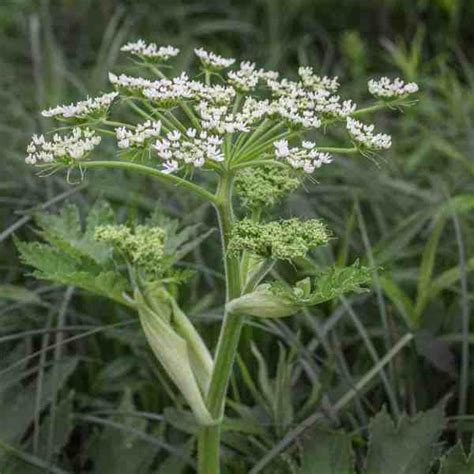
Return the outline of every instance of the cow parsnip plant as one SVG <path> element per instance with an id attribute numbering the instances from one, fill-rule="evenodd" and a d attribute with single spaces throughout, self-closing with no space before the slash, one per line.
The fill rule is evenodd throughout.
<path id="1" fill-rule="evenodd" d="M 338 78 L 320 77 L 309 67 L 300 67 L 295 81 L 280 77 L 277 72 L 260 69 L 252 62 L 240 62 L 200 49 L 195 50 L 201 66 L 194 79 L 183 73 L 172 76 L 170 63 L 180 50 L 146 43 L 140 40 L 123 46 L 147 77 L 109 74 L 115 92 L 42 112 L 64 124 L 49 136 L 33 136 L 26 160 L 47 175 L 60 169 L 85 171 L 95 168 L 112 168 L 136 171 L 189 192 L 214 206 L 218 219 L 226 281 L 226 301 L 219 341 L 215 350 L 211 351 L 176 302 L 176 288 L 190 276 L 173 265 L 201 240 L 189 240 L 195 229 L 178 229 L 175 223 L 153 221 L 133 227 L 117 224 L 109 209 L 97 205 L 82 228 L 75 208 L 67 208 L 58 216 L 40 217 L 40 233 L 46 243 L 18 244 L 25 262 L 36 268 L 37 277 L 77 286 L 127 305 L 137 312 L 150 347 L 190 407 L 201 427 L 198 442 L 198 469 L 201 474 L 219 473 L 220 428 L 224 413 L 227 388 L 245 317 L 275 318 L 293 315 L 305 307 L 316 305 L 351 291 L 360 291 L 370 280 L 370 270 L 357 264 L 344 268 L 332 267 L 292 285 L 271 279 L 271 268 L 277 260 L 294 261 L 331 240 L 330 232 L 319 219 L 265 221 L 265 212 L 317 171 L 343 155 L 371 156 L 392 146 L 390 136 L 361 121 L 360 117 L 385 107 L 396 108 L 410 105 L 418 85 L 385 78 L 369 81 L 368 88 L 376 102 L 359 110 L 353 101 L 340 99 Z M 103 141 L 115 141 L 119 152 L 115 160 L 92 160 Z M 234 215 L 235 195 L 241 199 L 243 216 Z M 335 137 L 338 145 L 324 145 Z"/>

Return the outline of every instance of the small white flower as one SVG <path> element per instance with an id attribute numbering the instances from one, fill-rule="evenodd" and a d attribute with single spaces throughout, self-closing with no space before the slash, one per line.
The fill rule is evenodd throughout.
<path id="1" fill-rule="evenodd" d="M 81 160 L 87 156 L 101 141 L 101 137 L 96 135 L 93 130 L 87 129 L 77 128 L 72 129 L 71 134 L 62 136 L 55 134 L 51 140 L 47 141 L 43 135 L 34 135 L 27 149 L 28 154 L 25 160 L 27 164 L 51 163 L 57 160 L 63 160 L 68 162 Z"/>
<path id="2" fill-rule="evenodd" d="M 73 118 L 78 118 L 82 119 L 87 118 L 94 118 L 104 116 L 108 111 L 111 105 L 118 95 L 118 92 L 112 92 L 93 98 L 86 98 L 88 99 L 67 105 L 62 105 L 42 111 L 42 115 L 45 117 L 50 117 L 66 119 Z"/>
<path id="3" fill-rule="evenodd" d="M 207 51 L 202 48 L 198 48 L 194 50 L 196 55 L 201 61 L 205 68 L 209 68 L 215 70 L 219 70 L 227 68 L 231 66 L 235 62 L 235 58 L 225 58 L 216 54 L 212 52 Z"/>
<path id="4" fill-rule="evenodd" d="M 287 140 L 280 140 L 273 143 L 275 150 L 275 157 L 278 159 L 284 159 L 293 169 L 302 169 L 305 173 L 312 174 L 316 168 L 320 168 L 324 164 L 328 164 L 332 162 L 332 157 L 328 153 L 318 152 L 315 142 L 303 141 L 301 148 L 297 147 L 292 147 L 290 148 Z"/>
<path id="5" fill-rule="evenodd" d="M 139 40 L 135 42 L 130 42 L 124 45 L 121 49 L 121 51 L 130 53 L 146 59 L 149 59 L 159 61 L 166 61 L 172 57 L 174 57 L 178 54 L 180 50 L 172 46 L 164 46 L 158 47 L 155 43 L 151 43 L 147 44 L 143 40 Z"/>
<path id="6" fill-rule="evenodd" d="M 309 67 L 301 67 L 298 69 L 298 73 L 301 79 L 303 86 L 309 88 L 313 90 L 321 90 L 321 89 L 329 91 L 334 92 L 338 89 L 339 85 L 337 77 L 332 78 L 326 77 L 328 76 L 321 77 L 313 73 L 313 68 Z"/>
<path id="7" fill-rule="evenodd" d="M 411 94 L 416 93 L 419 89 L 417 84 L 413 82 L 409 83 L 406 83 L 398 77 L 392 81 L 388 77 L 383 77 L 378 80 L 369 80 L 368 85 L 368 89 L 371 94 L 377 98 L 386 99 L 398 98 L 405 97 Z"/>
<path id="8" fill-rule="evenodd" d="M 228 79 L 229 83 L 233 85 L 236 89 L 242 92 L 248 92 L 256 88 L 261 77 L 261 72 L 257 70 L 255 63 L 245 61 L 240 63 L 240 68 L 235 71 L 230 71 L 228 74 Z"/>
<path id="9" fill-rule="evenodd" d="M 169 173 L 178 169 L 180 164 L 189 165 L 196 167 L 201 167 L 205 165 L 206 161 L 220 162 L 224 160 L 224 156 L 222 152 L 222 138 L 202 131 L 198 134 L 197 129 L 189 128 L 184 135 L 176 130 L 169 132 L 166 139 L 160 139 L 155 142 L 154 148 L 161 159 L 165 161 L 165 172 Z"/>
<path id="10" fill-rule="evenodd" d="M 346 128 L 354 142 L 358 145 L 373 150 L 389 149 L 391 145 L 391 136 L 382 133 L 374 134 L 374 125 L 367 125 L 351 117 L 347 117 Z"/>
<path id="11" fill-rule="evenodd" d="M 150 140 L 158 138 L 160 136 L 161 128 L 161 122 L 148 120 L 145 123 L 139 124 L 133 129 L 129 129 L 125 127 L 120 127 L 115 129 L 119 149 L 127 149 L 135 147 L 142 147 L 147 145 Z"/>

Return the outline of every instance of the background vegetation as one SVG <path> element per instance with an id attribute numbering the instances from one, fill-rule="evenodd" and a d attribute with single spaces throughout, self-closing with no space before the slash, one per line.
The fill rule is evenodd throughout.
<path id="1" fill-rule="evenodd" d="M 172 0 L 3 0 L 0 4 L 0 225 L 0 469 L 1 473 L 71 472 L 112 474 L 193 472 L 188 462 L 193 446 L 193 425 L 146 346 L 133 315 L 118 306 L 75 290 L 35 281 L 18 260 L 14 239 L 36 239 L 32 224 L 39 209 L 54 211 L 71 201 L 85 211 L 99 199 L 109 200 L 124 219 L 147 215 L 156 208 L 188 222 L 202 221 L 203 231 L 216 226 L 211 210 L 170 189 L 148 186 L 147 179 L 111 171 L 89 174 L 82 183 L 68 183 L 63 175 L 40 180 L 22 161 L 30 135 L 46 126 L 38 112 L 46 106 L 63 103 L 107 89 L 107 71 L 117 68 L 119 47 L 127 40 L 138 38 L 181 47 L 183 69 L 192 61 L 192 48 L 201 45 L 226 55 L 252 59 L 265 67 L 293 74 L 298 64 L 311 65 L 324 74 L 338 75 L 353 97 L 364 97 L 367 76 L 396 75 L 420 83 L 420 103 L 392 121 L 391 113 L 380 113 L 375 120 L 394 135 L 394 146 L 383 162 L 344 158 L 318 172 L 318 182 L 306 186 L 277 212 L 325 219 L 337 237 L 329 248 L 313 257 L 321 262 L 349 262 L 360 256 L 364 262 L 379 268 L 371 293 L 338 301 L 284 322 L 248 323 L 230 394 L 232 410 L 228 421 L 224 454 L 228 473 L 263 472 L 350 472 L 334 465 L 334 452 L 342 464 L 353 456 L 359 472 L 378 473 L 376 449 L 384 453 L 384 473 L 400 472 L 400 459 L 411 459 L 407 472 L 474 472 L 459 446 L 445 454 L 459 439 L 468 447 L 474 425 L 472 308 L 474 289 L 469 277 L 474 267 L 474 72 L 473 41 L 474 3 L 470 0 L 340 0 L 336 9 L 332 0 Z M 187 264 L 197 271 L 192 287 L 181 297 L 181 304 L 195 320 L 208 340 L 214 340 L 222 302 L 222 268 L 216 257 L 217 235 L 209 237 Z M 411 440 L 412 453 L 408 453 L 396 444 L 401 438 Z M 385 406 L 397 424 L 394 428 L 384 411 L 371 420 Z M 317 461 L 331 469 L 314 471 Z"/>

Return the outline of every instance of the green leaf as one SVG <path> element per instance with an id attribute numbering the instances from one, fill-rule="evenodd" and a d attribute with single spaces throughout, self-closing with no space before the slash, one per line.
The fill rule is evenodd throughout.
<path id="1" fill-rule="evenodd" d="M 460 440 L 454 447 L 450 449 L 446 455 L 440 460 L 440 469 L 439 474 L 472 474 L 474 471 L 474 461 L 473 448 L 471 445 L 471 451 L 469 455 L 466 454 Z"/>
<path id="2" fill-rule="evenodd" d="M 22 261 L 36 269 L 33 275 L 38 278 L 60 283 L 65 285 L 76 286 L 87 291 L 112 299 L 126 305 L 130 304 L 124 296 L 129 289 L 129 285 L 126 279 L 118 273 L 114 271 L 102 271 L 94 265 L 87 265 L 76 260 L 72 257 L 63 253 L 60 249 L 52 247 L 46 244 L 35 242 L 31 243 L 17 242 L 16 245 L 20 252 Z"/>
<path id="3" fill-rule="evenodd" d="M 349 292 L 357 292 L 368 291 L 361 286 L 371 281 L 372 277 L 372 272 L 369 268 L 360 266 L 356 261 L 352 266 L 344 267 L 332 267 L 316 274 L 312 282 L 307 278 L 297 283 L 294 288 L 280 282 L 259 285 L 253 292 L 244 295 L 229 302 L 226 307 L 228 311 L 253 316 L 267 318 L 278 318 L 292 315 L 298 312 L 304 306 L 314 306 L 331 300 Z"/>
<path id="4" fill-rule="evenodd" d="M 435 450 L 435 445 L 445 425 L 444 411 L 446 398 L 434 408 L 409 419 L 405 414 L 396 426 L 392 421 L 385 408 L 372 419 L 369 425 L 369 434 L 370 434 L 366 474 L 427 474 L 434 458 Z"/>
<path id="5" fill-rule="evenodd" d="M 368 283 L 372 280 L 372 270 L 366 267 L 359 266 L 357 261 L 352 266 L 344 267 L 333 267 L 318 274 L 314 279 L 315 288 L 314 288 L 307 304 L 310 305 L 317 305 L 341 296 L 346 293 L 368 291 L 361 286 Z"/>
<path id="6" fill-rule="evenodd" d="M 36 221 L 40 227 L 40 235 L 49 243 L 74 259 L 89 259 L 98 264 L 106 262 L 111 257 L 111 249 L 103 243 L 97 241 L 94 237 L 94 229 L 100 219 L 104 220 L 103 225 L 110 220 L 110 209 L 104 204 L 97 204 L 93 206 L 87 219 L 87 229 L 83 231 L 77 206 L 71 205 L 66 206 L 61 210 L 59 214 L 53 214 L 43 213 L 36 215 Z"/>
<path id="7" fill-rule="evenodd" d="M 353 467 L 354 463 L 354 455 L 352 449 L 351 440 L 350 436 L 342 432 L 325 431 L 321 429 L 314 430 L 310 438 L 303 444 L 303 448 L 301 468 L 298 474 L 352 474 L 355 472 Z"/>

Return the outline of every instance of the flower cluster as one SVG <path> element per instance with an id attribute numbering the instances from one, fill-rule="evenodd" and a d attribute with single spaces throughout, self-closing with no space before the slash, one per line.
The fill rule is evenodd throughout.
<path id="1" fill-rule="evenodd" d="M 151 140 L 158 138 L 160 136 L 161 128 L 161 122 L 148 120 L 148 121 L 137 125 L 133 130 L 125 127 L 119 127 L 115 129 L 117 139 L 118 147 L 122 149 L 127 149 L 135 147 L 141 147 L 147 144 Z"/>
<path id="2" fill-rule="evenodd" d="M 140 91 L 146 88 L 152 87 L 153 83 L 156 82 L 145 78 L 129 76 L 124 74 L 121 74 L 118 76 L 112 73 L 109 73 L 108 78 L 112 85 L 121 91 L 127 91 L 125 92 L 136 91 Z"/>
<path id="3" fill-rule="evenodd" d="M 147 44 L 143 40 L 139 40 L 135 42 L 130 42 L 124 45 L 121 49 L 121 51 L 130 53 L 145 59 L 160 61 L 166 61 L 173 57 L 177 56 L 180 50 L 172 46 L 164 46 L 158 47 L 155 43 L 151 43 Z"/>
<path id="4" fill-rule="evenodd" d="M 272 103 L 273 113 L 288 121 L 289 126 L 308 128 L 318 128 L 321 124 L 321 120 L 341 120 L 351 115 L 356 110 L 356 105 L 350 100 L 341 101 L 340 96 L 333 94 L 339 86 L 337 78 L 320 77 L 314 74 L 312 68 L 303 67 L 299 69 L 300 81 L 296 82 L 284 78 L 280 80 L 267 76 L 266 81 L 276 100 Z"/>
<path id="5" fill-rule="evenodd" d="M 272 207 L 287 195 L 296 189 L 300 184 L 300 180 L 291 169 L 285 167 L 266 165 L 251 169 L 245 169 L 238 173 L 236 177 L 235 184 L 236 190 L 244 206 L 250 209 L 261 209 L 267 207 Z"/>
<path id="6" fill-rule="evenodd" d="M 381 150 L 391 148 L 391 136 L 382 133 L 374 134 L 374 125 L 367 125 L 349 116 L 346 123 L 347 130 L 357 146 L 371 150 Z"/>
<path id="7" fill-rule="evenodd" d="M 143 89 L 143 95 L 152 101 L 159 107 L 164 108 L 172 107 L 181 101 L 187 100 L 193 98 L 194 94 L 188 77 L 186 73 L 182 73 L 181 75 L 172 79 L 173 80 L 163 79 L 152 82 L 149 86 Z"/>
<path id="8" fill-rule="evenodd" d="M 156 141 L 154 147 L 159 157 L 165 161 L 164 166 L 164 172 L 170 173 L 177 170 L 182 165 L 192 165 L 196 167 L 202 167 L 208 159 L 213 162 L 220 162 L 224 160 L 224 156 L 221 149 L 222 143 L 222 139 L 218 136 L 209 134 L 205 131 L 198 132 L 196 129 L 190 128 L 183 134 L 177 130 L 168 133 L 166 138 Z"/>
<path id="9" fill-rule="evenodd" d="M 303 221 L 295 219 L 276 221 L 263 224 L 253 222 L 249 219 L 243 219 L 234 225 L 229 243 L 228 252 L 232 255 L 239 255 L 243 250 L 255 255 L 285 260 L 289 260 L 305 256 L 310 250 L 328 243 L 330 236 L 325 225 L 321 221 L 314 219 Z"/>
<path id="10" fill-rule="evenodd" d="M 118 95 L 118 92 L 112 92 L 93 98 L 89 98 L 83 101 L 67 105 L 62 105 L 42 111 L 42 115 L 45 117 L 50 117 L 66 119 L 74 118 L 85 119 L 85 118 L 90 119 L 99 118 L 106 115 L 111 105 Z"/>
<path id="11" fill-rule="evenodd" d="M 335 92 L 339 87 L 338 77 L 330 78 L 326 76 L 321 77 L 315 74 L 312 67 L 303 66 L 298 69 L 298 73 L 301 79 L 302 85 L 307 88 L 315 91 L 320 90 L 326 90 L 331 92 Z"/>
<path id="12" fill-rule="evenodd" d="M 229 83 L 235 87 L 239 92 L 248 92 L 256 88 L 261 77 L 262 77 L 263 70 L 257 70 L 255 63 L 245 61 L 240 63 L 239 69 L 235 71 L 230 71 L 227 76 Z"/>
<path id="13" fill-rule="evenodd" d="M 31 142 L 26 149 L 28 154 L 25 160 L 26 164 L 51 163 L 57 160 L 63 160 L 68 162 L 81 160 L 93 150 L 101 141 L 101 137 L 96 135 L 91 129 L 73 128 L 71 135 L 62 136 L 55 134 L 51 141 L 47 141 L 44 135 L 34 135 Z"/>
<path id="14" fill-rule="evenodd" d="M 406 83 L 398 77 L 392 81 L 386 77 L 381 77 L 378 81 L 373 79 L 368 82 L 368 91 L 374 96 L 381 99 L 385 99 L 402 98 L 417 92 L 419 88 L 417 84 L 413 82 L 409 83 Z"/>
<path id="15" fill-rule="evenodd" d="M 202 48 L 198 48 L 194 50 L 196 55 L 201 61 L 205 69 L 208 69 L 218 71 L 230 67 L 236 60 L 232 58 L 225 58 L 216 54 L 212 52 L 207 51 Z"/>
<path id="16" fill-rule="evenodd" d="M 268 100 L 259 101 L 251 97 L 247 97 L 244 102 L 241 111 L 237 113 L 232 113 L 227 105 L 214 105 L 206 101 L 202 101 L 197 104 L 196 108 L 201 120 L 201 126 L 205 129 L 220 135 L 228 133 L 243 132 L 249 132 L 251 125 L 263 118 L 268 112 L 269 108 L 269 104 Z"/>
<path id="17" fill-rule="evenodd" d="M 194 51 L 206 71 L 205 82 L 184 73 L 168 78 L 161 73 L 159 78 L 151 78 L 109 74 L 109 79 L 116 91 L 70 105 L 56 107 L 42 112 L 46 116 L 74 120 L 81 127 L 101 121 L 103 126 L 97 133 L 111 133 L 105 127 L 114 126 L 113 122 L 106 120 L 110 106 L 119 94 L 125 98 L 124 105 L 130 105 L 137 113 L 148 118 L 145 123 L 120 126 L 114 130 L 119 149 L 144 148 L 154 152 L 146 155 L 150 159 L 154 156 L 164 161 L 164 172 L 173 172 L 187 165 L 198 167 L 226 160 L 233 161 L 241 167 L 248 161 L 257 161 L 272 154 L 291 168 L 309 173 L 332 161 L 332 157 L 304 138 L 304 130 L 310 131 L 337 122 L 344 123 L 354 146 L 360 151 L 388 149 L 392 143 L 389 135 L 374 132 L 374 126 L 362 123 L 355 119 L 356 104 L 338 95 L 339 82 L 337 77 L 319 76 L 311 67 L 303 66 L 298 69 L 298 78 L 294 80 L 283 78 L 276 72 L 258 68 L 254 62 L 243 61 L 235 68 L 223 74 L 222 69 L 230 68 L 236 61 L 199 48 Z M 83 157 L 99 142 L 89 131 L 76 131 L 74 136 L 79 143 L 54 152 L 50 148 L 58 148 L 63 139 L 57 138 L 45 148 L 39 137 L 34 137 L 27 159 L 28 163 L 45 162 L 69 155 L 69 164 Z M 399 79 L 392 81 L 384 77 L 379 80 L 369 80 L 369 92 L 380 99 L 403 98 L 419 89 L 415 83 L 405 83 Z M 145 60 L 164 61 L 178 54 L 179 50 L 171 46 L 161 46 L 140 40 L 125 44 L 121 49 Z M 303 135 L 301 144 L 295 147 L 283 139 L 295 132 Z M 220 75 L 220 80 L 214 80 L 215 75 Z"/>
<path id="18" fill-rule="evenodd" d="M 156 273 L 163 270 L 164 248 L 165 244 L 166 232 L 162 227 L 151 227 L 140 225 L 133 230 L 123 225 L 103 225 L 97 227 L 95 231 L 95 238 L 100 241 L 110 244 L 118 250 L 129 259 L 134 264 L 139 266 L 149 273 Z"/>
<path id="19" fill-rule="evenodd" d="M 307 141 L 303 141 L 300 147 L 290 147 L 287 140 L 278 140 L 273 143 L 275 150 L 275 155 L 277 159 L 284 159 L 293 169 L 303 169 L 304 172 L 309 173 L 313 173 L 315 169 L 319 168 L 324 164 L 328 164 L 332 162 L 332 158 L 330 154 L 318 151 L 314 142 Z"/>

